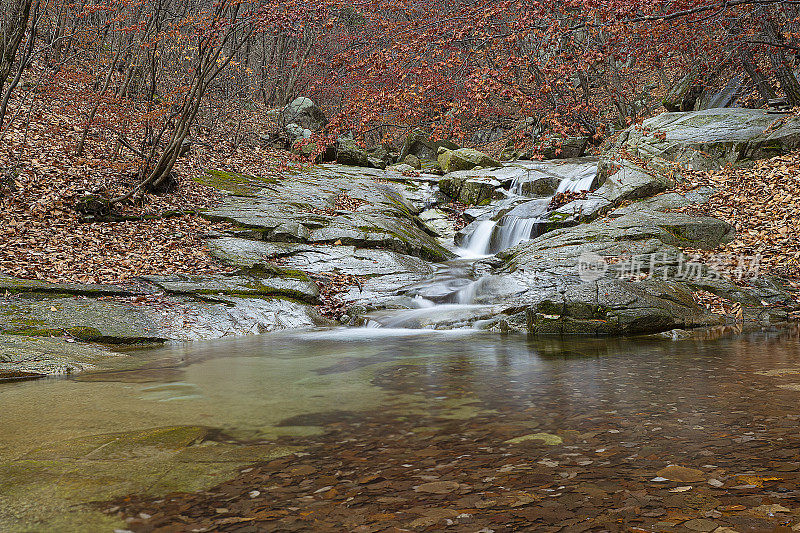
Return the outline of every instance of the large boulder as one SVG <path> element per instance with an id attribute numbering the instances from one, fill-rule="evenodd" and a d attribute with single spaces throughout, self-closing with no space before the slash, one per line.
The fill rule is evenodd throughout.
<path id="1" fill-rule="evenodd" d="M 480 151 L 468 148 L 462 148 L 455 150 L 450 150 L 443 147 L 439 150 L 438 159 L 439 166 L 443 172 L 447 173 L 472 169 L 478 166 L 483 167 L 500 167 L 501 163 Z"/>
<path id="2" fill-rule="evenodd" d="M 497 190 L 500 186 L 500 182 L 490 177 L 480 176 L 472 177 L 464 175 L 456 176 L 443 176 L 439 181 L 439 188 L 441 192 L 449 197 L 468 205 L 478 205 L 489 202 L 489 200 L 501 197 Z"/>
<path id="3" fill-rule="evenodd" d="M 460 148 L 454 143 L 447 140 L 433 140 L 429 134 L 419 129 L 415 129 L 406 136 L 403 142 L 399 157 L 399 161 L 404 161 L 407 155 L 413 155 L 423 161 L 436 161 L 439 149 L 442 147 L 452 150 Z"/>
<path id="4" fill-rule="evenodd" d="M 382 145 L 379 145 L 367 150 L 367 160 L 370 167 L 381 169 L 386 169 L 392 162 L 392 158 L 386 146 Z"/>
<path id="5" fill-rule="evenodd" d="M 590 138 L 583 136 L 581 137 L 553 138 L 541 144 L 536 151 L 530 151 L 523 157 L 529 159 L 536 155 L 540 156 L 543 160 L 560 159 L 569 159 L 582 157 L 585 153 Z"/>
<path id="6" fill-rule="evenodd" d="M 522 195 L 529 196 L 551 196 L 556 193 L 557 190 L 562 181 L 560 178 L 554 176 L 542 175 L 530 180 L 520 183 L 520 191 Z"/>
<path id="7" fill-rule="evenodd" d="M 315 132 L 321 130 L 328 122 L 323 111 L 310 98 L 304 97 L 298 97 L 284 107 L 279 118 L 280 125 L 289 133 L 298 138 L 297 132 L 303 133 L 306 129 Z M 295 125 L 290 129 L 291 124 Z"/>
<path id="8" fill-rule="evenodd" d="M 710 170 L 743 161 L 775 156 L 793 150 L 800 145 L 800 118 L 758 109 L 725 108 L 681 113 L 665 113 L 646 120 L 639 126 L 632 127 L 622 133 L 612 151 L 622 149 L 648 162 L 658 158 L 679 163 L 684 166 L 699 170 Z"/>
<path id="9" fill-rule="evenodd" d="M 351 139 L 340 138 L 338 144 L 336 161 L 341 164 L 353 166 L 361 166 L 363 167 L 370 166 L 367 151 L 358 144 L 355 140 Z"/>
<path id="10" fill-rule="evenodd" d="M 293 122 L 286 125 L 285 128 L 286 131 L 291 137 L 299 140 L 304 139 L 310 139 L 313 133 L 310 129 L 304 128 L 296 123 Z"/>
<path id="11" fill-rule="evenodd" d="M 408 154 L 403 160 L 402 162 L 412 167 L 417 170 L 420 170 L 422 167 L 422 163 L 420 159 L 416 156 L 412 154 Z"/>

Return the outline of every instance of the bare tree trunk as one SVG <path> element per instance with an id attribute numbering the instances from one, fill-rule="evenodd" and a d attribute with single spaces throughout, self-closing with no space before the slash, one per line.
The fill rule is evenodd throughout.
<path id="1" fill-rule="evenodd" d="M 215 44 L 210 40 L 200 45 L 199 50 L 199 57 L 195 77 L 192 82 L 190 90 L 184 99 L 180 112 L 170 139 L 154 167 L 136 187 L 124 195 L 110 200 L 111 204 L 122 202 L 130 198 L 147 187 L 157 187 L 168 179 L 181 152 L 181 148 L 196 118 L 208 86 L 230 62 L 254 31 L 253 27 L 236 41 L 231 53 L 224 59 L 219 58 L 226 47 L 227 41 L 233 36 L 236 28 L 232 26 L 230 30 L 222 37 L 219 43 Z M 151 148 L 150 161 L 155 152 L 157 140 Z M 167 121 L 159 136 L 166 130 Z M 232 19 L 236 17 L 238 11 L 234 11 Z"/>
<path id="2" fill-rule="evenodd" d="M 793 106 L 800 105 L 800 84 L 794 74 L 790 66 L 782 48 L 775 46 L 770 47 L 769 56 L 781 88 L 785 94 L 789 104 Z M 771 20 L 766 23 L 766 36 L 768 41 L 778 44 L 782 44 L 785 40 L 777 25 L 774 21 Z"/>
<path id="3" fill-rule="evenodd" d="M 761 97 L 765 102 L 776 97 L 775 93 L 764 74 L 759 70 L 753 59 L 752 54 L 749 49 L 742 49 L 740 52 L 740 57 L 743 68 L 755 85 Z"/>
<path id="4" fill-rule="evenodd" d="M 12 93 L 18 85 L 25 69 L 33 53 L 33 49 L 35 42 L 37 25 L 40 15 L 39 13 L 40 1 L 36 0 L 36 4 L 34 8 L 34 14 L 27 42 L 24 51 L 23 56 L 20 61 L 14 78 L 4 92 L 0 104 L 0 127 L 2 127 L 7 110 L 9 101 Z"/>
<path id="5" fill-rule="evenodd" d="M 102 99 L 107 90 L 116 67 L 116 64 L 121 54 L 122 48 L 120 48 L 113 57 L 106 73 L 102 88 L 99 92 L 97 101 L 92 108 L 87 119 L 87 121 L 82 133 L 76 152 L 78 156 L 82 155 L 84 150 L 86 140 L 88 136 L 89 130 L 99 108 L 102 103 Z"/>
<path id="6" fill-rule="evenodd" d="M 0 93 L 2 93 L 4 86 L 13 66 L 19 47 L 23 39 L 29 18 L 32 0 L 14 0 L 10 10 L 7 14 L 3 14 L 2 22 L 0 22 Z"/>

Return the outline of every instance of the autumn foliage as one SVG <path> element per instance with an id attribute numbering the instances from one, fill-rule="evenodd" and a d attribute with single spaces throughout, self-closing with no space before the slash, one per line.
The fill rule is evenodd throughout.
<path id="1" fill-rule="evenodd" d="M 398 141 L 410 128 L 421 127 L 465 145 L 481 145 L 493 139 L 529 146 L 553 136 L 586 135 L 598 144 L 621 128 L 672 105 L 682 110 L 728 90 L 737 105 L 763 106 L 776 97 L 800 106 L 800 87 L 795 74 L 800 10 L 796 4 L 774 0 L 530 1 L 508 0 L 375 0 L 358 2 L 335 0 L 106 0 L 82 1 L 0 0 L 0 199 L 4 212 L 5 252 L 0 251 L 3 268 L 28 277 L 36 273 L 15 270 L 15 249 L 50 247 L 62 255 L 38 275 L 60 280 L 63 267 L 88 279 L 103 266 L 85 265 L 62 249 L 65 236 L 75 234 L 82 217 L 99 217 L 111 210 L 130 218 L 184 209 L 197 228 L 204 225 L 189 213 L 213 201 L 213 194 L 188 181 L 210 167 L 264 175 L 291 164 L 265 153 L 286 144 L 275 121 L 277 110 L 299 95 L 317 101 L 329 117 L 325 138 L 352 131 L 361 142 Z M 87 243 L 104 243 L 101 226 L 83 227 Z M 147 232 L 148 236 L 179 231 L 177 218 Z M 124 256 L 125 238 L 113 246 L 113 262 Z M 175 245 L 162 238 L 163 257 Z"/>
<path id="2" fill-rule="evenodd" d="M 798 10 L 795 4 L 771 0 L 541 1 L 487 0 L 436 2 L 429 0 L 372 1 L 236 0 L 177 2 L 173 0 L 109 0 L 87 3 L 10 0 L 19 16 L 7 16 L 6 27 L 23 27 L 6 47 L 6 57 L 16 42 L 15 56 L 2 67 L 46 65 L 35 86 L 44 92 L 68 77 L 83 85 L 73 93 L 74 105 L 83 114 L 84 131 L 76 149 L 79 154 L 88 135 L 104 131 L 115 138 L 111 154 L 123 148 L 138 154 L 140 179 L 164 180 L 183 141 L 194 136 L 191 127 L 201 128 L 234 111 L 279 107 L 298 95 L 314 97 L 331 116 L 331 132 L 352 131 L 369 139 L 393 137 L 409 126 L 423 126 L 466 141 L 477 130 L 492 128 L 517 131 L 520 140 L 544 133 L 582 133 L 598 139 L 636 119 L 660 109 L 663 96 L 683 78 L 708 94 L 741 77 L 736 89 L 739 101 L 759 105 L 776 96 L 785 96 L 791 104 L 800 104 L 800 87 L 793 73 Z"/>

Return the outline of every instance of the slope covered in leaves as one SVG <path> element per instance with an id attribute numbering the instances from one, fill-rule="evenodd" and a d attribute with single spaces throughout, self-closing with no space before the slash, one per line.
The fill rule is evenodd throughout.
<path id="1" fill-rule="evenodd" d="M 223 225 L 209 222 L 196 214 L 196 210 L 213 205 L 221 196 L 219 191 L 196 182 L 193 178 L 203 175 L 208 168 L 260 175 L 277 174 L 291 163 L 285 155 L 263 153 L 240 140 L 250 124 L 225 123 L 196 139 L 189 155 L 179 160 L 176 171 L 179 182 L 176 191 L 159 196 L 146 194 L 135 203 L 129 202 L 119 206 L 120 213 L 130 217 L 153 216 L 148 220 L 95 223 L 83 223 L 73 209 L 76 200 L 87 194 L 120 195 L 136 185 L 138 165 L 137 157 L 125 148 L 115 147 L 116 135 L 105 124 L 117 124 L 120 118 L 109 113 L 96 119 L 101 127 L 92 128 L 84 154 L 79 157 L 75 152 L 90 101 L 77 97 L 84 88 L 73 80 L 61 80 L 34 95 L 32 103 L 24 104 L 31 112 L 29 125 L 23 116 L 17 116 L 0 139 L 0 272 L 24 278 L 60 281 L 115 283 L 141 274 L 198 274 L 214 272 L 222 269 L 204 249 L 203 238 L 209 231 L 224 229 Z M 160 216 L 171 211 L 169 218 Z"/>
<path id="2" fill-rule="evenodd" d="M 703 185 L 713 187 L 717 192 L 707 204 L 683 209 L 692 213 L 712 216 L 725 220 L 736 228 L 736 239 L 712 251 L 687 249 L 687 253 L 699 255 L 723 275 L 735 282 L 746 283 L 749 276 L 779 276 L 785 278 L 797 292 L 800 300 L 800 151 L 789 154 L 755 162 L 754 165 L 708 172 L 693 172 L 680 188 L 686 190 Z M 732 304 L 702 290 L 697 298 L 713 311 L 724 314 L 729 313 Z"/>
<path id="3" fill-rule="evenodd" d="M 756 162 L 752 167 L 732 168 L 711 172 L 693 174 L 690 186 L 703 185 L 714 187 L 718 191 L 707 204 L 693 210 L 725 220 L 736 227 L 736 238 L 712 253 L 722 255 L 759 257 L 759 270 L 761 274 L 784 276 L 797 283 L 800 278 L 800 151 L 790 154 Z"/>

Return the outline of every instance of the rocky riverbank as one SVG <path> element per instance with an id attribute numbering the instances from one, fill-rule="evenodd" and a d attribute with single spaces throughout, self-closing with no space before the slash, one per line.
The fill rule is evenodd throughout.
<path id="1" fill-rule="evenodd" d="M 0 379 L 79 371 L 97 364 L 106 352 L 81 343 L 125 344 L 197 340 L 335 324 L 416 327 L 444 329 L 464 327 L 535 334 L 632 335 L 737 322 L 768 326 L 784 322 L 798 306 L 790 281 L 767 275 L 734 276 L 708 258 L 684 254 L 684 250 L 712 250 L 734 238 L 734 227 L 720 219 L 690 214 L 692 206 L 703 206 L 718 191 L 688 185 L 685 169 L 710 169 L 792 151 L 800 142 L 800 123 L 794 116 L 757 110 L 724 109 L 661 115 L 627 131 L 599 157 L 546 161 L 497 162 L 479 153 L 420 140 L 419 134 L 404 145 L 404 162 L 419 162 L 418 170 L 407 164 L 383 169 L 324 164 L 267 181 L 218 172 L 206 181 L 226 194 L 219 205 L 203 214 L 211 220 L 231 222 L 233 230 L 209 235 L 210 253 L 232 272 L 205 276 L 146 276 L 124 285 L 54 284 L 0 276 Z M 712 312 L 697 294 L 720 298 L 730 305 L 728 316 Z M 482 234 L 487 240 L 479 258 L 465 259 L 462 248 Z M 455 220 L 462 215 L 469 224 L 463 230 Z M 463 213 L 453 206 L 469 205 Z"/>

